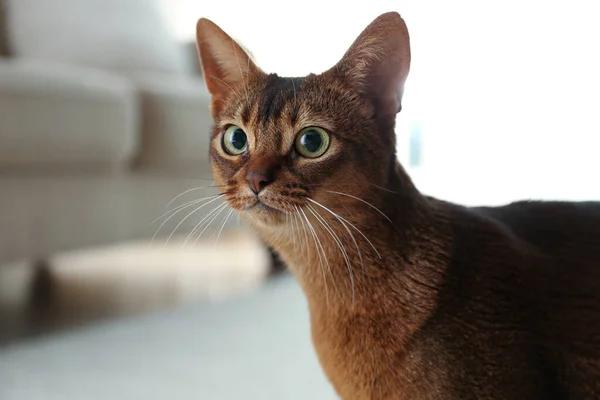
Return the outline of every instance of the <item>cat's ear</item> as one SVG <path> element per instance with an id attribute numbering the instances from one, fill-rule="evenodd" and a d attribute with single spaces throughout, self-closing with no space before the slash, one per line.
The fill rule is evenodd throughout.
<path id="1" fill-rule="evenodd" d="M 410 43 L 408 31 L 405 22 L 397 12 L 389 12 L 378 17 L 362 32 L 345 54 L 341 60 L 333 69 L 346 76 L 350 83 L 356 85 L 357 89 L 375 103 L 377 111 L 386 115 L 395 114 L 400 111 L 405 81 L 408 75 L 410 66 Z"/>
<path id="2" fill-rule="evenodd" d="M 202 17 L 197 23 L 197 47 L 204 78 L 208 89 L 212 96 L 211 111 L 213 118 L 218 114 L 223 104 L 231 95 L 245 90 L 242 86 L 247 84 L 249 75 L 261 72 L 249 56 L 235 41 L 213 22 Z"/>

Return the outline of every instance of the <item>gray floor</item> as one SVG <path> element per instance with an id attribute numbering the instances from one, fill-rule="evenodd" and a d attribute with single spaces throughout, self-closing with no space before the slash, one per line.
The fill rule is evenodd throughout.
<path id="1" fill-rule="evenodd" d="M 21 343 L 0 350 L 0 400 L 91 400 L 120 399 L 124 400 L 221 399 L 299 399 L 336 399 L 333 391 L 324 377 L 311 345 L 306 301 L 296 282 L 288 275 L 272 281 L 258 291 L 234 300 L 212 305 L 203 304 L 156 315 L 125 319 L 27 343 Z"/>

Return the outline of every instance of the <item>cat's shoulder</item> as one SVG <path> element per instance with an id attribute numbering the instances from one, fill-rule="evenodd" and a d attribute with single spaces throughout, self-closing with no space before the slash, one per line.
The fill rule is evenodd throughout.
<path id="1" fill-rule="evenodd" d="M 580 201 L 576 202 L 562 201 L 542 201 L 524 200 L 512 202 L 501 206 L 475 206 L 469 207 L 444 201 L 431 197 L 427 197 L 429 203 L 439 210 L 443 210 L 443 214 L 451 215 L 453 219 L 457 219 L 465 221 L 487 220 L 512 226 L 534 223 L 546 224 L 555 224 L 560 221 L 580 222 L 584 224 L 598 225 L 600 230 L 600 201 Z"/>
<path id="2" fill-rule="evenodd" d="M 520 201 L 497 207 L 474 207 L 468 208 L 468 212 L 474 214 L 478 218 L 485 219 L 500 227 L 505 231 L 533 245 L 538 249 L 546 253 L 559 254 L 565 257 L 569 256 L 575 259 L 582 257 L 589 260 L 589 256 L 593 254 L 596 260 L 600 259 L 600 202 L 589 201 L 573 202 L 551 201 Z"/>
<path id="3" fill-rule="evenodd" d="M 455 236 L 460 238 L 469 237 L 499 237 L 513 236 L 532 245 L 543 252 L 565 249 L 565 245 L 570 246 L 585 244 L 587 249 L 600 257 L 600 209 L 600 202 L 594 201 L 569 202 L 563 201 L 519 201 L 500 206 L 489 206 L 467 207 L 438 201 L 438 207 L 444 210 L 443 214 L 448 218 Z"/>
<path id="4" fill-rule="evenodd" d="M 581 223 L 587 225 L 597 225 L 600 221 L 600 201 L 581 201 L 577 202 L 559 201 L 534 201 L 524 200 L 510 203 L 506 205 L 493 207 L 489 206 L 469 207 L 470 212 L 491 218 L 498 221 L 503 222 L 511 226 L 515 225 L 530 224 L 552 225 L 562 222 Z"/>

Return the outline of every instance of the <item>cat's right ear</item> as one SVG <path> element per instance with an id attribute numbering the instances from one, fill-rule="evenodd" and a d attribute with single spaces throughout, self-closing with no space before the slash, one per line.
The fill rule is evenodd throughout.
<path id="1" fill-rule="evenodd" d="M 202 17 L 197 23 L 197 47 L 204 78 L 208 89 L 212 96 L 211 113 L 214 118 L 218 115 L 223 104 L 231 96 L 243 91 L 243 85 L 247 84 L 249 75 L 261 72 L 250 57 L 235 41 L 213 22 Z"/>

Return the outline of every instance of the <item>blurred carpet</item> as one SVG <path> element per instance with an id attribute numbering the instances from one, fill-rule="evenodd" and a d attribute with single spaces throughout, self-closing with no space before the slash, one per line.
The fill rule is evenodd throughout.
<path id="1" fill-rule="evenodd" d="M 323 374 L 311 345 L 307 305 L 303 294 L 291 276 L 283 275 L 271 280 L 258 291 L 216 304 L 197 304 L 157 315 L 139 316 L 54 337 L 0 349 L 0 400 L 102 400 L 109 399 L 132 400 L 199 400 L 277 400 L 336 399 L 335 394 Z"/>

